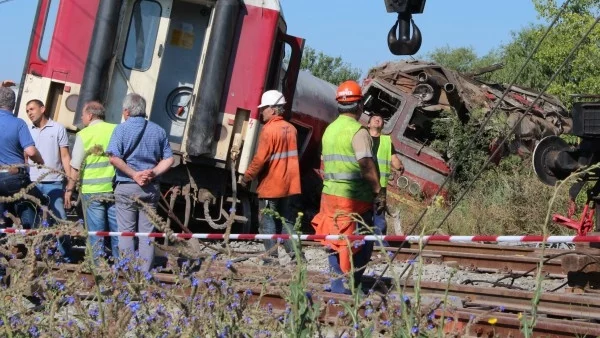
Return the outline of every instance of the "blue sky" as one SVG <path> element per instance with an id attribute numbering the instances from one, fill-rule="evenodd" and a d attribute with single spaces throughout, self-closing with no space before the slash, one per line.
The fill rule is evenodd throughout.
<path id="1" fill-rule="evenodd" d="M 306 38 L 307 45 L 333 56 L 342 56 L 345 61 L 365 72 L 372 66 L 385 61 L 399 59 L 389 53 L 386 41 L 387 34 L 395 19 L 395 14 L 386 13 L 383 0 L 281 0 L 288 27 L 288 33 Z M 503 43 L 510 41 L 511 33 L 537 20 L 536 13 L 530 0 L 505 0 L 501 2 L 486 0 L 427 0 L 424 14 L 416 15 L 415 19 L 423 34 L 423 42 L 420 53 L 422 55 L 436 48 L 448 45 L 452 47 L 472 46 L 481 55 Z M 0 4 L 0 21 L 3 31 L 0 35 L 0 45 L 3 51 L 0 55 L 0 79 L 10 78 L 19 81 L 23 67 L 36 6 L 38 0 L 14 0 Z"/>

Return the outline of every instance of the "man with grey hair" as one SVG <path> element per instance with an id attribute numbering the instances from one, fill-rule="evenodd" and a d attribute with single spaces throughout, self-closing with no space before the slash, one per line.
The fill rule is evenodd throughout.
<path id="1" fill-rule="evenodd" d="M 34 163 L 43 165 L 44 161 L 36 147 L 26 124 L 24 121 L 14 116 L 13 112 L 15 105 L 16 96 L 14 91 L 3 84 L 0 88 L 0 124 L 4 130 L 0 135 L 0 144 L 2 144 L 3 150 L 0 154 L 0 196 L 5 197 L 12 196 L 32 183 L 25 165 L 25 159 L 24 154 L 28 156 Z M 28 201 L 22 200 L 14 203 L 14 207 L 19 217 L 24 228 L 32 228 L 35 221 L 35 207 Z M 3 218 L 9 204 L 0 204 L 0 225 L 4 227 Z M 35 187 L 28 193 L 37 198 L 42 199 L 42 193 Z"/>
<path id="2" fill-rule="evenodd" d="M 81 178 L 81 185 L 80 190 L 83 203 L 83 210 L 86 216 L 86 223 L 88 231 L 118 231 L 116 219 L 116 210 L 113 195 L 113 181 L 115 174 L 115 170 L 105 152 L 116 125 L 105 122 L 105 108 L 100 102 L 91 101 L 84 106 L 82 114 L 82 122 L 85 128 L 77 133 L 70 164 L 72 177 L 66 189 L 67 198 L 65 200 L 65 206 L 70 209 L 71 195 L 77 181 Z M 118 237 L 108 237 L 104 239 L 96 236 L 89 236 L 89 240 L 95 261 L 100 256 L 104 255 L 105 247 L 105 241 L 110 241 L 113 259 L 117 260 L 119 255 L 118 244 Z"/>
<path id="3" fill-rule="evenodd" d="M 173 156 L 165 130 L 155 123 L 146 120 L 146 100 L 138 94 L 128 94 L 125 98 L 123 104 L 123 117 L 126 121 L 116 127 L 106 151 L 110 157 L 110 163 L 116 167 L 116 186 L 115 191 L 116 215 L 119 231 L 128 232 L 152 232 L 154 228 L 153 224 L 140 202 L 155 210 L 160 197 L 160 192 L 157 177 L 169 170 L 174 161 Z M 139 256 L 143 260 L 142 271 L 149 271 L 152 266 L 154 254 L 153 238 L 139 240 Z M 132 237 L 124 237 L 119 240 L 119 250 L 121 255 L 131 255 L 134 251 L 134 242 Z"/>

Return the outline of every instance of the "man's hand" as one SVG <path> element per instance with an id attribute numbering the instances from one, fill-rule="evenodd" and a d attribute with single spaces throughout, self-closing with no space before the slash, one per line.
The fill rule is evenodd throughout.
<path id="1" fill-rule="evenodd" d="M 242 176 L 244 177 L 241 177 L 238 183 L 239 183 L 240 187 L 244 189 L 248 189 L 248 185 L 251 181 L 251 179 L 246 177 L 247 176 Z"/>
<path id="2" fill-rule="evenodd" d="M 155 176 L 151 168 L 147 170 L 139 171 L 135 172 L 132 178 L 139 186 L 144 186 L 148 184 Z"/>
<path id="3" fill-rule="evenodd" d="M 66 190 L 64 194 L 64 208 L 67 209 L 71 209 L 72 207 L 71 199 L 72 195 L 72 190 Z"/>
<path id="4" fill-rule="evenodd" d="M 0 86 L 5 87 L 12 87 L 16 85 L 16 83 L 14 81 L 10 80 L 4 80 L 3 82 L 2 80 L 2 85 Z"/>
<path id="5" fill-rule="evenodd" d="M 386 190 L 382 188 L 376 196 L 374 200 L 375 211 L 377 215 L 379 215 L 383 213 L 386 209 Z"/>
<path id="6" fill-rule="evenodd" d="M 403 165 L 402 163 L 399 168 L 398 167 L 397 171 L 399 175 L 403 175 L 403 174 L 405 170 L 404 166 Z"/>

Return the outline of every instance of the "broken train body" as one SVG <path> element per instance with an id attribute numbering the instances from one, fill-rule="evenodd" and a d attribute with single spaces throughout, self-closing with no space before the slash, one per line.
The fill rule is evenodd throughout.
<path id="1" fill-rule="evenodd" d="M 392 186 L 413 196 L 428 197 L 435 193 L 452 170 L 452 155 L 435 149 L 430 145 L 438 138 L 433 128 L 434 121 L 452 115 L 462 123 L 466 123 L 473 118 L 481 118 L 489 115 L 507 87 L 502 85 L 482 82 L 471 75 L 461 74 L 435 64 L 415 60 L 386 63 L 371 69 L 363 85 L 363 90 L 365 97 L 365 112 L 360 120 L 366 125 L 370 112 L 384 112 L 384 126 L 383 133 L 391 135 L 395 147 L 400 153 L 405 169 L 405 174 L 390 181 Z M 517 128 L 513 139 L 498 154 L 498 158 L 509 153 L 525 154 L 533 151 L 537 141 L 548 135 L 559 135 L 570 131 L 572 124 L 568 111 L 557 98 L 549 95 L 542 95 L 535 105 L 528 110 L 538 93 L 532 90 L 512 85 L 510 90 L 499 105 L 495 115 L 502 126 L 494 125 L 500 133 L 507 133 L 523 115 L 527 115 Z M 489 144 L 490 154 L 496 149 L 498 141 Z"/>

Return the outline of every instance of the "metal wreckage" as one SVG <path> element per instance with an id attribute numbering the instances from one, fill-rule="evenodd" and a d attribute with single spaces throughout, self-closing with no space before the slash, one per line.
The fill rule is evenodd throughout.
<path id="1" fill-rule="evenodd" d="M 543 94 L 531 108 L 530 105 L 540 93 L 534 90 L 513 85 L 500 103 L 499 101 L 506 89 L 506 85 L 484 82 L 476 77 L 497 69 L 502 65 L 495 65 L 470 74 L 462 74 L 435 64 L 416 60 L 388 62 L 371 69 L 363 85 L 365 97 L 365 112 L 360 120 L 365 126 L 371 113 L 381 113 L 385 122 L 383 133 L 391 136 L 396 150 L 400 152 L 406 170 L 402 176 L 389 178 L 391 185 L 414 196 L 428 197 L 434 194 L 451 171 L 453 155 L 432 146 L 439 137 L 432 126 L 440 119 L 457 118 L 461 123 L 476 122 L 494 113 L 491 125 L 500 136 L 512 129 L 522 116 L 527 114 L 516 128 L 514 135 L 496 154 L 498 159 L 511 153 L 526 156 L 531 153 L 539 140 L 547 136 L 568 133 L 572 127 L 572 120 L 566 107 L 555 96 Z M 496 150 L 500 142 L 498 138 L 489 143 L 490 154 Z"/>

